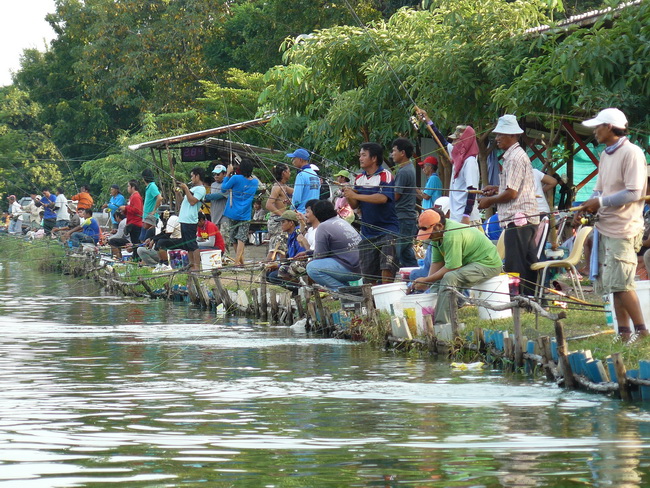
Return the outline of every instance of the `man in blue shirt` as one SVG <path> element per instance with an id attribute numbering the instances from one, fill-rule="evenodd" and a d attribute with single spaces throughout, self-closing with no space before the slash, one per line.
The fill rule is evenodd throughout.
<path id="1" fill-rule="evenodd" d="M 56 197 L 50 193 L 49 189 L 42 189 L 43 194 L 40 200 L 37 204 L 37 206 L 41 206 L 44 210 L 43 221 L 43 225 L 44 231 L 46 235 L 50 235 L 52 230 L 56 225 L 56 214 L 55 209 Z"/>
<path id="2" fill-rule="evenodd" d="M 201 206 L 201 202 L 207 192 L 203 183 L 204 173 L 203 168 L 195 167 L 190 171 L 191 182 L 192 188 L 191 189 L 184 183 L 179 183 L 179 187 L 184 195 L 179 214 L 179 220 L 181 228 L 181 237 L 183 244 L 182 248 L 188 252 L 189 267 L 193 271 L 198 271 L 200 268 L 200 255 L 196 239 L 198 220 L 198 212 Z"/>
<path id="3" fill-rule="evenodd" d="M 72 247 L 78 247 L 82 243 L 96 244 L 99 242 L 100 230 L 97 220 L 93 217 L 93 213 L 91 209 L 84 209 L 84 216 L 85 220 L 82 221 L 80 226 L 72 230 L 70 241 Z"/>
<path id="4" fill-rule="evenodd" d="M 102 209 L 110 208 L 111 221 L 114 229 L 117 229 L 118 223 L 115 218 L 115 214 L 121 206 L 126 205 L 126 200 L 123 194 L 121 194 L 120 190 L 118 185 L 115 184 L 110 186 L 110 194 L 111 196 L 108 203 L 103 205 Z"/>
<path id="5" fill-rule="evenodd" d="M 427 178 L 425 186 L 422 190 L 418 189 L 418 195 L 422 200 L 422 208 L 425 209 L 433 208 L 435 201 L 442 196 L 442 183 L 437 174 L 438 162 L 434 156 L 429 156 L 419 163 L 422 168 L 422 172 Z"/>
<path id="6" fill-rule="evenodd" d="M 298 171 L 294 185 L 294 191 L 292 199 L 292 204 L 295 210 L 303 214 L 305 213 L 305 205 L 307 201 L 320 198 L 320 179 L 316 172 L 312 167 L 310 163 L 310 154 L 306 149 L 300 148 L 295 151 L 285 156 L 292 158 L 292 164 Z"/>
<path id="7" fill-rule="evenodd" d="M 353 209 L 360 208 L 362 213 L 361 219 L 362 223 L 361 234 L 364 239 L 360 245 L 361 270 L 365 283 L 391 283 L 399 266 L 396 258 L 395 239 L 399 232 L 399 226 L 394 203 L 394 177 L 387 169 L 382 168 L 383 156 L 383 147 L 377 143 L 365 143 L 361 145 L 359 159 L 362 172 L 356 179 L 354 188 L 348 187 L 343 189 L 344 194 Z"/>

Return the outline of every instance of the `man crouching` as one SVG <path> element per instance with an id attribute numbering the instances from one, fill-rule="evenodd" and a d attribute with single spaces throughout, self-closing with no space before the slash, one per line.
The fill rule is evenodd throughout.
<path id="1" fill-rule="evenodd" d="M 435 324 L 445 324 L 450 322 L 450 302 L 453 297 L 452 292 L 448 287 L 464 289 L 499 275 L 502 269 L 502 263 L 495 246 L 479 229 L 447 219 L 438 209 L 427 209 L 419 217 L 417 239 L 423 241 L 431 247 L 431 265 L 428 276 L 418 278 L 412 283 L 410 291 L 419 290 L 428 290 L 432 285 L 439 284 L 439 292 L 435 314 Z"/>

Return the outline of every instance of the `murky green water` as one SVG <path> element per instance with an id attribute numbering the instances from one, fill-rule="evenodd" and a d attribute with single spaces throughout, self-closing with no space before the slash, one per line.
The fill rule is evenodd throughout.
<path id="1" fill-rule="evenodd" d="M 239 319 L 219 319 L 185 305 L 102 295 L 90 282 L 42 274 L 0 259 L 0 487 L 61 487 L 94 486 L 147 487 L 185 486 L 303 487 L 392 486 L 480 487 L 587 486 L 630 487 L 650 485 L 649 460 L 650 414 L 645 407 L 563 390 L 522 378 L 505 377 L 497 371 L 452 372 L 446 363 L 408 358 L 374 350 L 366 345 L 299 335 L 286 328 L 270 327 Z"/>

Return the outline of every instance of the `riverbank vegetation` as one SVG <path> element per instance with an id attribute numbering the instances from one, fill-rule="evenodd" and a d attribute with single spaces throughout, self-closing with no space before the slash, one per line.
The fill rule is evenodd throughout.
<path id="1" fill-rule="evenodd" d="M 650 5 L 645 1 L 598 18 L 593 24 L 525 34 L 526 29 L 554 23 L 570 15 L 617 2 L 537 0 L 530 1 L 412 0 L 353 0 L 324 6 L 313 0 L 293 2 L 246 0 L 227 2 L 105 1 L 60 0 L 48 20 L 57 34 L 45 52 L 27 49 L 11 86 L 0 88 L 0 193 L 26 194 L 30 190 L 61 185 L 72 187 L 89 180 L 98 201 L 108 197 L 109 185 L 124 181 L 152 162 L 123 148 L 128 144 L 217 126 L 273 112 L 268 128 L 246 131 L 235 137 L 244 142 L 281 149 L 302 145 L 347 166 L 360 142 L 418 135 L 408 121 L 415 103 L 428 110 L 442 128 L 470 122 L 483 137 L 503 110 L 535 116 L 550 127 L 560 118 L 582 118 L 605 106 L 617 106 L 627 113 L 635 133 L 648 135 L 650 124 L 645 108 L 650 104 Z"/>

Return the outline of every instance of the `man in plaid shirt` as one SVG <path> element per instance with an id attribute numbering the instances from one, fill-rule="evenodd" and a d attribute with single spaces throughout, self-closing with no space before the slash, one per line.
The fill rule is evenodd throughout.
<path id="1" fill-rule="evenodd" d="M 536 247 L 534 239 L 539 221 L 539 212 L 535 195 L 534 179 L 530 159 L 517 140 L 523 132 L 513 114 L 500 117 L 495 130 L 497 147 L 505 151 L 499 186 L 487 186 L 482 190 L 486 196 L 479 200 L 479 209 L 484 209 L 496 204 L 501 226 L 505 233 L 504 238 L 505 250 L 504 271 L 518 273 L 521 279 L 521 292 L 526 295 L 533 295 L 538 272 L 530 270 L 531 265 L 538 261 Z"/>

